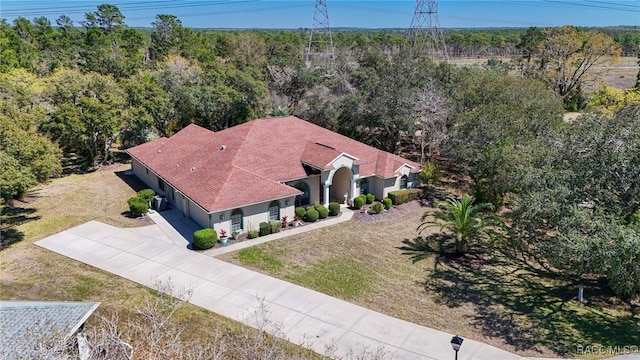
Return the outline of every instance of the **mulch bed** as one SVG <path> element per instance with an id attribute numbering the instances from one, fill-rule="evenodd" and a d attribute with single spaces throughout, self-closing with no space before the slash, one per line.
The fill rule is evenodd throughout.
<path id="1" fill-rule="evenodd" d="M 359 210 L 354 210 L 353 220 L 357 221 L 374 222 L 381 221 L 392 218 L 401 214 L 407 211 L 411 211 L 425 206 L 419 201 L 411 201 L 411 202 L 392 207 L 391 209 L 382 212 L 378 214 L 371 214 L 367 211 Z M 369 210 L 370 204 L 365 206 Z"/>

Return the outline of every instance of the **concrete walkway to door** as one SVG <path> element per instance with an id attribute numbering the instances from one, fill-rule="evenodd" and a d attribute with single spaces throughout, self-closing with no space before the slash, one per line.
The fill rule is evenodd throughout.
<path id="1" fill-rule="evenodd" d="M 117 228 L 96 221 L 92 221 L 36 242 L 39 246 L 152 288 L 159 281 L 169 280 L 177 286 L 192 289 L 191 303 L 255 327 L 251 315 L 261 307 L 258 299 L 262 299 L 270 314 L 269 321 L 281 325 L 281 331 L 275 333 L 293 343 L 302 344 L 322 354 L 328 345 L 336 346 L 335 357 L 343 357 L 352 352 L 358 354 L 364 349 L 375 350 L 383 347 L 388 359 L 452 359 L 453 353 L 450 343 L 452 335 L 391 317 L 314 291 L 240 267 L 188 249 L 184 244 L 176 244 L 175 240 L 159 239 L 161 230 L 158 225 L 134 229 Z M 466 338 L 458 359 L 516 360 L 521 358 L 515 354 Z"/>

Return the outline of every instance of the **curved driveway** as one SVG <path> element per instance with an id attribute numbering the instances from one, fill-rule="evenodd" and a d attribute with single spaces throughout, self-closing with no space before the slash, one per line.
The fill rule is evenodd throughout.
<path id="1" fill-rule="evenodd" d="M 323 354 L 328 345 L 334 344 L 337 357 L 361 353 L 364 348 L 373 351 L 383 348 L 389 359 L 453 359 L 454 355 L 450 342 L 452 335 L 401 320 L 277 279 L 187 249 L 186 240 L 167 229 L 162 217 L 157 214 L 152 217 L 157 224 L 140 228 L 124 229 L 92 221 L 36 242 L 39 246 L 149 287 L 169 278 L 176 288 L 193 289 L 193 294 L 188 302 L 252 326 L 256 326 L 250 315 L 259 310 L 259 299 L 264 299 L 272 323 L 278 324 L 281 328 L 274 334 Z M 515 354 L 466 338 L 458 356 L 459 360 L 472 359 L 503 360 L 522 359 Z"/>

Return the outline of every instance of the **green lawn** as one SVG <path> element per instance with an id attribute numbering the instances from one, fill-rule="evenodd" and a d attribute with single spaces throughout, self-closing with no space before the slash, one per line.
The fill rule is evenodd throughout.
<path id="1" fill-rule="evenodd" d="M 380 221 L 366 221 L 356 220 L 263 244 L 220 257 L 225 260 L 338 297 L 386 314 L 419 324 L 487 343 L 526 356 L 594 357 L 577 353 L 577 345 L 623 346 L 640 344 L 640 307 L 638 302 L 621 301 L 596 284 L 584 290 L 588 301 L 580 303 L 575 300 L 577 290 L 561 278 L 517 261 L 483 245 L 475 244 L 474 251 L 463 260 L 439 254 L 440 241 L 434 240 L 419 241 L 416 228 L 425 209 L 414 202 L 395 209 L 394 216 Z M 400 248 L 421 245 L 432 250 L 415 264 Z"/>

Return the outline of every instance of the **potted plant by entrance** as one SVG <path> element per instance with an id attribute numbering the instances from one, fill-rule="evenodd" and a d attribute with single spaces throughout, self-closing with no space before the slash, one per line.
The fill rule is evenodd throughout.
<path id="1" fill-rule="evenodd" d="M 237 240 L 238 236 L 240 233 L 239 231 L 235 230 L 233 232 L 232 230 L 231 236 L 232 240 Z"/>
<path id="2" fill-rule="evenodd" d="M 226 234 L 226 230 L 224 229 L 220 229 L 219 234 L 220 232 L 220 241 L 221 245 L 226 245 L 228 241 L 228 238 Z"/>

